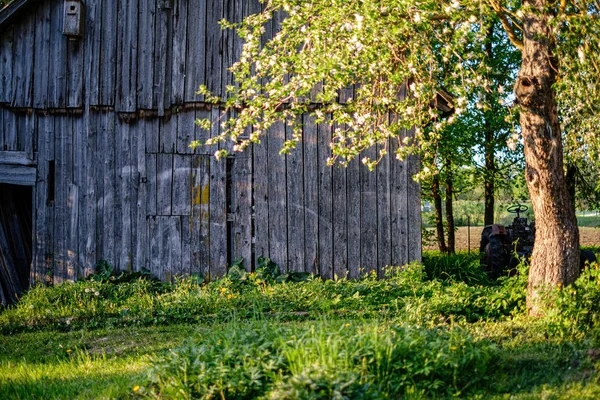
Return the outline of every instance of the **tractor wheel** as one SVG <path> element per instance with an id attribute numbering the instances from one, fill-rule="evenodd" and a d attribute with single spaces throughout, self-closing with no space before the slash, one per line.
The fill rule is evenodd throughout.
<path id="1" fill-rule="evenodd" d="M 580 250 L 580 270 L 581 272 L 585 268 L 586 264 L 590 264 L 594 262 L 597 262 L 597 259 L 595 255 L 592 251 L 588 250 Z"/>
<path id="2" fill-rule="evenodd" d="M 487 264 L 485 269 L 490 279 L 496 279 L 500 276 L 507 266 L 506 263 L 506 256 L 504 250 L 502 241 L 500 237 L 496 236 L 489 237 L 489 243 L 486 245 L 485 250 Z"/>

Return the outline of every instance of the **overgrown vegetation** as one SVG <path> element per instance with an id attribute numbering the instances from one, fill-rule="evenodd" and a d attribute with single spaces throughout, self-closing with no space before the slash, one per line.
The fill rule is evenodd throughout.
<path id="1" fill-rule="evenodd" d="M 600 308 L 600 270 L 596 264 L 586 270 L 574 286 L 547 292 L 548 314 L 539 320 L 526 317 L 524 306 L 528 268 L 521 265 L 517 275 L 492 282 L 480 271 L 476 257 L 463 254 L 450 257 L 428 252 L 423 263 L 390 270 L 385 281 L 370 275 L 356 281 L 325 281 L 315 276 L 283 274 L 268 258 L 261 261 L 261 269 L 251 274 L 244 271 L 241 264 L 232 267 L 227 278 L 209 283 L 197 278 L 184 278 L 172 284 L 155 281 L 144 275 L 115 274 L 107 265 L 98 265 L 98 274 L 84 281 L 31 289 L 16 306 L 0 311 L 0 398 L 108 398 L 133 396 L 146 398 L 311 399 L 442 398 L 452 396 L 482 398 L 577 394 L 595 398 L 600 392 L 597 372 L 600 362 L 598 315 Z"/>

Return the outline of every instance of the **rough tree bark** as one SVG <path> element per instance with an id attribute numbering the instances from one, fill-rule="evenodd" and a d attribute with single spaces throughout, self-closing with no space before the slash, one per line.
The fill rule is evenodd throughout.
<path id="1" fill-rule="evenodd" d="M 437 239 L 439 251 L 446 254 L 447 250 L 445 241 L 442 212 L 442 201 L 440 191 L 440 184 L 439 175 L 433 175 L 432 183 L 431 187 L 432 197 L 434 201 L 435 215 L 435 220 Z"/>
<path id="2" fill-rule="evenodd" d="M 563 169 L 563 148 L 555 94 L 553 86 L 557 78 L 558 64 L 555 54 L 555 40 L 548 22 L 548 9 L 549 5 L 547 0 L 523 0 L 523 7 L 527 12 L 523 20 L 523 48 L 521 68 L 515 86 L 515 93 L 521 108 L 520 120 L 522 131 L 526 164 L 526 179 L 536 221 L 536 236 L 528 280 L 528 290 L 527 305 L 531 316 L 543 313 L 539 290 L 546 286 L 567 285 L 575 281 L 579 274 L 579 235 L 573 206 L 568 192 Z"/>
<path id="3" fill-rule="evenodd" d="M 454 194 L 452 177 L 447 170 L 447 176 L 445 181 L 446 199 L 445 197 L 446 213 L 446 220 L 448 232 L 447 251 L 448 254 L 455 254 L 455 226 L 453 212 L 453 194 Z M 449 165 L 446 166 L 449 168 Z"/>
<path id="4" fill-rule="evenodd" d="M 484 185 L 484 225 L 489 225 L 494 224 L 494 213 L 495 199 L 494 195 L 495 187 L 495 150 L 496 146 L 494 140 L 494 131 L 490 120 L 492 111 L 485 112 L 485 131 L 484 144 L 485 162 Z M 487 40 L 485 45 L 487 56 L 491 62 L 493 58 L 493 49 L 492 45 L 493 33 L 493 24 L 488 28 L 487 35 Z M 488 95 L 488 104 L 492 105 L 493 98 Z"/>
<path id="5" fill-rule="evenodd" d="M 495 154 L 494 133 L 490 122 L 486 119 L 485 126 L 485 142 L 484 146 L 485 154 L 484 193 L 485 200 L 484 221 L 484 225 L 490 225 L 494 223 L 494 215 L 495 199 L 494 195 L 495 187 Z"/>

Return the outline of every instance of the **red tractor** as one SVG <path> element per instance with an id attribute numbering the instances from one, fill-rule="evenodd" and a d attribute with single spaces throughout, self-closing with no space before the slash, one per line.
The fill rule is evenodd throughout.
<path id="1" fill-rule="evenodd" d="M 527 206 L 519 204 L 508 206 L 507 212 L 517 214 L 512 223 L 506 227 L 500 224 L 495 224 L 486 226 L 482 233 L 480 244 L 481 264 L 483 269 L 488 275 L 489 279 L 496 279 L 502 275 L 513 273 L 520 260 L 524 258 L 529 259 L 533 251 L 535 236 L 535 221 L 528 222 L 526 217 L 520 215 L 528 210 Z M 581 250 L 580 263 L 580 267 L 582 270 L 586 262 L 590 263 L 597 261 L 593 252 L 588 250 Z"/>

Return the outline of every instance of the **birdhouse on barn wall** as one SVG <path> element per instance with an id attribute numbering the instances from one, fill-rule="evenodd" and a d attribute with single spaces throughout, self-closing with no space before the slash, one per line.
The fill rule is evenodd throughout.
<path id="1" fill-rule="evenodd" d="M 64 0 L 63 34 L 72 38 L 80 38 L 83 34 L 84 25 L 83 10 L 84 7 L 81 0 Z"/>

